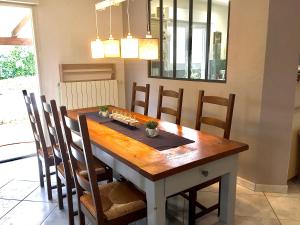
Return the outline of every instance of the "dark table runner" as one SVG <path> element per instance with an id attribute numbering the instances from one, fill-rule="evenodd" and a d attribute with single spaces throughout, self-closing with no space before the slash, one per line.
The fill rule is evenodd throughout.
<path id="1" fill-rule="evenodd" d="M 180 136 L 161 130 L 160 129 L 159 134 L 157 137 L 153 138 L 147 137 L 145 131 L 145 127 L 142 125 L 136 128 L 132 128 L 117 121 L 115 121 L 109 118 L 104 118 L 99 115 L 98 112 L 88 112 L 90 113 L 85 113 L 85 114 L 88 118 L 97 122 L 110 128 L 131 138 L 143 143 L 156 149 L 161 151 L 164 150 L 184 145 L 189 144 L 195 142 L 192 140 L 190 140 Z"/>

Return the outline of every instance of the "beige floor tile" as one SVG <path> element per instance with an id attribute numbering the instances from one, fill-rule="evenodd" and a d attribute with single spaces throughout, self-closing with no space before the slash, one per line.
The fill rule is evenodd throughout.
<path id="1" fill-rule="evenodd" d="M 22 201 L 18 206 L 13 209 L 3 217 L 2 217 L 0 221 L 0 225 L 40 225 L 54 209 L 55 208 L 55 204 L 50 203 L 36 202 L 28 202 Z"/>
<path id="2" fill-rule="evenodd" d="M 235 212 L 237 216 L 249 216 L 257 218 L 276 218 L 276 217 L 266 197 L 264 196 L 253 195 L 249 195 L 243 194 L 245 195 L 237 195 L 236 204 L 236 208 Z"/>
<path id="3" fill-rule="evenodd" d="M 281 225 L 300 225 L 300 221 L 298 220 L 281 220 L 280 219 Z"/>
<path id="4" fill-rule="evenodd" d="M 43 225 L 55 225 L 53 224 L 62 225 L 66 225 L 68 224 L 68 220 L 67 211 L 66 209 L 62 210 L 60 210 L 57 208 L 55 208 L 55 209 L 47 218 L 42 224 Z M 77 217 L 75 217 L 75 225 L 79 224 Z"/>
<path id="5" fill-rule="evenodd" d="M 252 217 L 236 216 L 235 219 L 235 224 L 238 225 L 280 225 L 280 223 L 277 219 L 261 218 Z"/>
<path id="6" fill-rule="evenodd" d="M 287 194 L 283 193 L 276 193 L 266 192 L 265 194 L 266 196 L 275 197 L 288 197 L 292 198 L 292 197 L 296 198 L 300 198 L 300 194 L 294 193 L 285 193 Z"/>
<path id="7" fill-rule="evenodd" d="M 251 217 L 239 216 L 235 216 L 235 225 L 280 225 L 279 221 L 277 219 L 259 218 Z M 215 213 L 212 213 L 210 214 L 197 220 L 197 225 L 223 225 L 223 223 L 219 222 L 219 219 Z"/>
<path id="8" fill-rule="evenodd" d="M 237 185 L 236 189 L 236 193 L 239 194 L 245 194 L 258 195 L 262 196 L 265 194 L 262 192 L 256 192 L 249 189 L 241 186 L 239 185 Z M 217 182 L 216 184 L 214 184 L 208 187 L 201 190 L 201 191 L 208 192 L 218 192 L 219 190 L 219 186 Z"/>
<path id="9" fill-rule="evenodd" d="M 26 181 L 19 181 L 13 180 L 15 181 L 12 181 L 7 184 L 0 189 L 0 198 L 9 199 L 22 200 L 32 192 L 39 186 L 39 183 L 38 182 Z"/>
<path id="10" fill-rule="evenodd" d="M 220 221 L 219 223 L 219 218 L 216 213 L 212 212 L 214 213 L 211 213 L 198 219 L 197 218 L 196 225 L 223 225 Z"/>
<path id="11" fill-rule="evenodd" d="M 236 190 L 237 194 L 242 194 L 257 195 L 264 196 L 264 193 L 262 192 L 256 192 L 249 189 L 241 186 L 239 185 L 237 185 L 237 189 Z"/>
<path id="12" fill-rule="evenodd" d="M 218 193 L 214 192 L 198 192 L 197 197 L 198 202 L 199 202 L 204 205 L 204 206 L 209 207 L 217 203 L 218 201 Z"/>
<path id="13" fill-rule="evenodd" d="M 300 198 L 282 197 L 277 197 L 267 196 L 268 199 L 271 205 L 279 219 L 296 220 L 300 220 Z"/>
<path id="14" fill-rule="evenodd" d="M 45 186 L 44 188 L 39 187 L 38 188 L 34 190 L 31 194 L 27 196 L 24 200 L 31 201 L 51 202 L 57 202 L 57 189 L 53 189 L 52 192 L 52 200 L 48 200 L 47 190 Z M 65 188 L 63 188 L 63 192 L 64 194 L 66 193 Z"/>
<path id="15" fill-rule="evenodd" d="M 15 200 L 10 200 L 0 199 L 0 218 L 2 217 L 13 208 L 20 202 Z"/>

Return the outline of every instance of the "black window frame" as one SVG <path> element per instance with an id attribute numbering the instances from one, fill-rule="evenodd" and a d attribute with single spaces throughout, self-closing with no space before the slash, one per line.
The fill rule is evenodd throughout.
<path id="1" fill-rule="evenodd" d="M 176 77 L 177 69 L 176 71 L 177 62 L 176 64 L 177 56 L 176 58 L 177 50 L 176 46 L 177 40 L 177 0 L 173 0 L 173 16 L 173 44 L 173 77 L 164 77 L 162 67 L 163 69 L 163 62 L 162 57 L 159 57 L 159 76 L 152 76 L 151 60 L 148 61 L 148 78 L 174 80 L 193 81 L 202 82 L 223 83 L 227 83 L 228 55 L 228 51 L 230 20 L 231 4 L 231 0 L 229 0 L 228 8 L 227 29 L 226 57 L 224 80 L 208 79 L 209 61 L 210 48 L 211 36 L 211 22 L 212 6 L 213 0 L 207 0 L 207 13 L 206 32 L 205 67 L 205 79 L 192 79 L 191 76 L 192 42 L 193 20 L 193 0 L 189 0 L 189 19 L 188 23 L 189 28 L 188 30 L 189 34 L 188 43 L 188 78 L 180 78 Z M 159 22 L 160 35 L 159 40 L 163 39 L 163 0 L 159 0 L 160 13 Z M 151 0 L 147 0 L 148 8 L 148 21 L 149 27 L 151 30 Z M 159 56 L 163 55 L 163 45 L 162 41 L 159 41 Z"/>

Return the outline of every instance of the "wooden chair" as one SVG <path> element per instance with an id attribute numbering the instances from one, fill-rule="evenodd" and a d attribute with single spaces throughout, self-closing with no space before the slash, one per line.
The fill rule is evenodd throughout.
<path id="1" fill-rule="evenodd" d="M 162 113 L 168 114 L 176 117 L 176 124 L 180 125 L 181 119 L 182 104 L 183 98 L 183 89 L 180 88 L 178 92 L 171 90 L 164 90 L 164 87 L 160 85 L 159 90 L 158 102 L 157 115 L 157 119 L 160 119 Z M 177 98 L 177 109 L 175 110 L 171 108 L 162 106 L 163 101 L 163 97 L 168 97 Z"/>
<path id="2" fill-rule="evenodd" d="M 130 183 L 128 181 L 122 182 L 114 182 L 106 184 L 98 185 L 96 181 L 96 176 L 94 164 L 94 158 L 92 154 L 91 144 L 88 131 L 86 119 L 85 115 L 78 116 L 78 121 L 70 118 L 66 115 L 66 111 L 64 107 L 61 108 L 63 121 L 65 122 L 67 144 L 72 165 L 78 198 L 79 218 L 80 225 L 85 225 L 85 215 L 93 224 L 102 225 L 124 225 L 140 219 L 146 216 L 146 209 L 145 196 Z M 71 132 L 80 134 L 82 139 L 82 148 L 72 140 Z M 87 168 L 88 178 L 82 175 L 82 171 L 78 165 L 83 165 Z"/>
<path id="3" fill-rule="evenodd" d="M 144 108 L 144 115 L 148 115 L 149 102 L 150 84 L 146 84 L 146 86 L 137 86 L 137 83 L 135 82 L 133 83 L 132 92 L 131 110 L 133 113 L 135 110 L 135 106 L 139 106 Z M 136 92 L 141 92 L 145 93 L 145 100 L 143 101 L 136 100 Z"/>
<path id="4" fill-rule="evenodd" d="M 200 130 L 202 123 L 220 128 L 224 130 L 223 137 L 229 140 L 230 135 L 232 120 L 235 98 L 235 94 L 230 94 L 228 99 L 220 97 L 214 96 L 204 96 L 204 91 L 200 89 L 199 93 L 197 114 L 195 130 Z M 220 211 L 220 203 L 221 177 L 211 180 L 192 188 L 188 191 L 189 195 L 182 195 L 189 200 L 189 225 L 195 225 L 196 219 L 205 215 L 211 212 L 216 209 L 218 209 L 218 214 Z M 207 208 L 199 202 L 197 202 L 197 192 L 202 189 L 216 183 L 219 183 L 219 198 L 218 203 L 214 205 Z M 227 107 L 226 119 L 225 121 L 212 117 L 206 117 L 202 116 L 203 110 L 203 103 L 208 103 L 222 106 Z M 196 206 L 202 210 L 198 213 L 196 213 Z"/>
<path id="5" fill-rule="evenodd" d="M 69 225 L 74 225 L 74 216 L 79 213 L 74 211 L 72 195 L 77 192 L 73 192 L 75 185 L 71 168 L 67 148 L 64 139 L 61 127 L 59 115 L 56 104 L 55 100 L 51 100 L 49 105 L 46 101 L 45 96 L 41 96 L 41 100 L 43 108 L 44 115 L 46 123 L 50 141 L 53 149 L 55 166 L 56 170 L 57 185 L 58 195 L 58 201 L 59 209 L 63 209 L 63 203 L 62 186 L 65 185 L 66 187 L 66 192 L 68 207 L 68 213 Z M 112 180 L 112 171 L 110 168 L 106 168 L 105 165 L 96 161 L 97 180 L 100 181 L 107 180 L 111 182 Z M 86 169 L 84 174 L 87 174 Z"/>
<path id="6" fill-rule="evenodd" d="M 46 177 L 46 182 L 48 199 L 52 201 L 52 189 L 54 189 L 57 187 L 51 185 L 51 175 L 56 174 L 50 172 L 50 167 L 54 165 L 54 158 L 52 148 L 47 146 L 46 145 L 44 134 L 37 106 L 35 97 L 32 92 L 28 97 L 27 91 L 23 89 L 23 95 L 25 102 L 28 114 L 29 119 L 31 126 L 36 146 L 38 161 L 39 174 L 40 186 L 44 188 L 44 177 Z M 45 175 L 43 172 L 43 165 L 44 167 Z"/>

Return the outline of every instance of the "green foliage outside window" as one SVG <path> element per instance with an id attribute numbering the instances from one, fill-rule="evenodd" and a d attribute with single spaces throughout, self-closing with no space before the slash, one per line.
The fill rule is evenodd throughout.
<path id="1" fill-rule="evenodd" d="M 0 53 L 0 79 L 4 79 L 17 77 L 22 76 L 32 76 L 36 75 L 36 73 L 35 56 L 31 47 L 17 46 L 15 46 L 10 52 L 10 53 L 5 55 Z"/>

